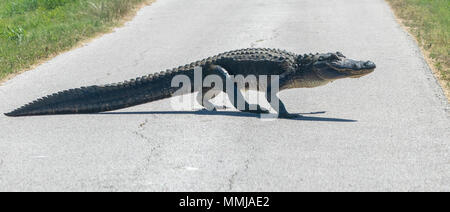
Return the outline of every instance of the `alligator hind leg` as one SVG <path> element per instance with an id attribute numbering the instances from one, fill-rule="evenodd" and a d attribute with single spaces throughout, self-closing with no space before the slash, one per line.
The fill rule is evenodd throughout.
<path id="1" fill-rule="evenodd" d="M 219 109 L 224 109 L 228 108 L 226 106 L 222 106 L 216 105 L 210 102 L 210 100 L 214 98 L 222 92 L 222 90 L 218 90 L 213 88 L 203 88 L 201 93 L 199 92 L 196 97 L 196 100 L 197 102 L 208 110 L 213 111 L 215 111 Z"/>
<path id="2" fill-rule="evenodd" d="M 217 65 L 211 65 L 210 69 L 211 73 L 215 73 L 219 75 L 223 80 L 224 83 L 223 90 L 228 96 L 234 107 L 242 112 L 259 113 L 257 114 L 264 113 L 268 113 L 270 112 L 266 109 L 258 105 L 253 105 L 248 103 L 245 99 L 237 84 L 230 76 L 228 72 L 222 67 Z M 233 85 L 231 91 L 227 90 L 227 86 L 226 86 L 228 83 Z"/>

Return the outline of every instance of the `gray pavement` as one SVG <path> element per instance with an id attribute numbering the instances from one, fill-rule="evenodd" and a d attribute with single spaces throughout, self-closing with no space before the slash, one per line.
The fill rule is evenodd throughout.
<path id="1" fill-rule="evenodd" d="M 374 61 L 377 65 L 375 72 L 363 78 L 339 80 L 324 87 L 283 91 L 281 96 L 290 111 L 307 113 L 311 120 L 287 120 L 263 121 L 255 117 L 238 113 L 231 109 L 216 113 L 173 110 L 169 99 L 121 110 L 122 113 L 12 118 L 0 115 L 0 191 L 341 191 L 450 191 L 450 126 L 449 105 L 414 41 L 398 24 L 388 6 L 383 0 L 244 0 L 188 0 L 159 0 L 153 5 L 143 8 L 132 22 L 75 50 L 62 54 L 31 71 L 21 74 L 0 86 L 0 112 L 5 113 L 39 97 L 65 89 L 88 85 L 111 83 L 171 68 L 225 51 L 250 47 L 275 47 L 299 53 L 340 51 L 350 58 Z"/>

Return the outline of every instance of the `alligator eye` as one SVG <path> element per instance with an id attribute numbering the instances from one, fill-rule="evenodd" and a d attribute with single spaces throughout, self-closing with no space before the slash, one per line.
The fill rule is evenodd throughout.
<path id="1" fill-rule="evenodd" d="M 331 54 L 330 56 L 330 60 L 340 60 L 340 59 L 337 54 Z"/>
<path id="2" fill-rule="evenodd" d="M 337 55 L 340 57 L 346 58 L 345 57 L 341 52 L 336 52 L 336 56 Z"/>

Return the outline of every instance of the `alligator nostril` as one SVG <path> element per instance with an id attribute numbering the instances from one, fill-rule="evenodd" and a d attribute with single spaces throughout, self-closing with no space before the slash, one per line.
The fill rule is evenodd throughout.
<path id="1" fill-rule="evenodd" d="M 364 66 L 371 68 L 375 68 L 376 67 L 375 63 L 372 62 L 372 61 L 368 61 L 364 63 Z"/>

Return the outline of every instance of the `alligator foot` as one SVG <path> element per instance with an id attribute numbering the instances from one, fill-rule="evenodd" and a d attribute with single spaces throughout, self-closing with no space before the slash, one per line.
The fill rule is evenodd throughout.
<path id="1" fill-rule="evenodd" d="M 204 108 L 199 111 L 211 111 L 215 112 L 219 110 L 227 110 L 228 108 L 229 107 L 225 106 L 212 105 L 211 109 Z"/>
<path id="2" fill-rule="evenodd" d="M 198 112 L 216 112 L 219 111 L 215 108 L 214 108 L 210 110 L 206 108 L 201 108 L 203 109 L 198 110 Z"/>
<path id="3" fill-rule="evenodd" d="M 217 110 L 226 110 L 230 108 L 224 105 L 222 106 L 216 106 L 218 105 L 214 106 L 214 109 Z"/>
<path id="4" fill-rule="evenodd" d="M 249 108 L 255 108 L 255 107 L 258 109 L 254 110 L 249 109 L 241 110 L 239 111 L 243 112 L 253 113 L 260 114 L 267 114 L 271 112 L 268 109 L 261 107 L 258 105 L 249 105 L 248 109 Z"/>

